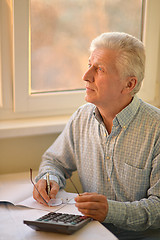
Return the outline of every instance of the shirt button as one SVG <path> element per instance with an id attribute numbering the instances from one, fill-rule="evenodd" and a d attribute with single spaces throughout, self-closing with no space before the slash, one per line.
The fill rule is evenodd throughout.
<path id="1" fill-rule="evenodd" d="M 110 159 L 109 155 L 108 157 L 107 155 L 107 159 Z"/>

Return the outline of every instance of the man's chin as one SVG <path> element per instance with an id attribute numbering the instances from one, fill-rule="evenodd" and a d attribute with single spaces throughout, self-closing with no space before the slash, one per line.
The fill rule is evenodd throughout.
<path id="1" fill-rule="evenodd" d="M 94 104 L 94 99 L 91 97 L 87 95 L 85 95 L 85 100 L 86 102 Z"/>

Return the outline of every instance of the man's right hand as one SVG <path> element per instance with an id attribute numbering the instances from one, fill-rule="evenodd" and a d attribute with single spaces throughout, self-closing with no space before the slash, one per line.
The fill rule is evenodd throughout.
<path id="1" fill-rule="evenodd" d="M 59 190 L 59 186 L 56 181 L 50 180 L 50 190 L 51 188 L 50 192 L 49 197 L 46 190 L 47 188 L 47 181 L 45 179 L 41 179 L 35 184 L 38 190 L 38 192 L 35 187 L 34 186 L 33 193 L 33 198 L 40 203 L 47 206 L 47 205 L 42 198 L 43 197 L 46 201 L 47 203 L 51 200 L 49 199 L 55 199 L 57 194 Z M 38 193 L 39 190 L 40 194 Z M 40 196 L 41 193 L 42 197 Z"/>

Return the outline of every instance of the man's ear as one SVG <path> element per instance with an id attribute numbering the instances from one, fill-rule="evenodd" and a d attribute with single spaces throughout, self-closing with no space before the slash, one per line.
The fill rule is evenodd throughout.
<path id="1" fill-rule="evenodd" d="M 126 81 L 126 86 L 122 89 L 122 93 L 124 94 L 128 94 L 128 93 L 132 92 L 132 91 L 135 87 L 137 83 L 137 78 L 135 77 L 128 77 Z"/>

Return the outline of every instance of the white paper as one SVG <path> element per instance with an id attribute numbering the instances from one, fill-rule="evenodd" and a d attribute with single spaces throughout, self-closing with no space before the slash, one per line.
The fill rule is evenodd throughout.
<path id="1" fill-rule="evenodd" d="M 62 208 L 63 207 L 67 205 L 71 207 L 71 205 L 73 206 L 75 202 L 74 199 L 77 195 L 78 194 L 73 193 L 69 193 L 63 190 L 60 190 L 57 195 L 57 198 L 61 198 L 63 203 L 64 202 L 66 203 L 64 204 L 60 204 L 62 205 L 52 207 L 43 205 L 39 203 L 35 200 L 34 199 L 32 196 L 26 199 L 25 200 L 18 203 L 16 203 L 16 205 L 23 206 L 36 209 L 52 212 L 53 211 L 55 211 Z"/>

